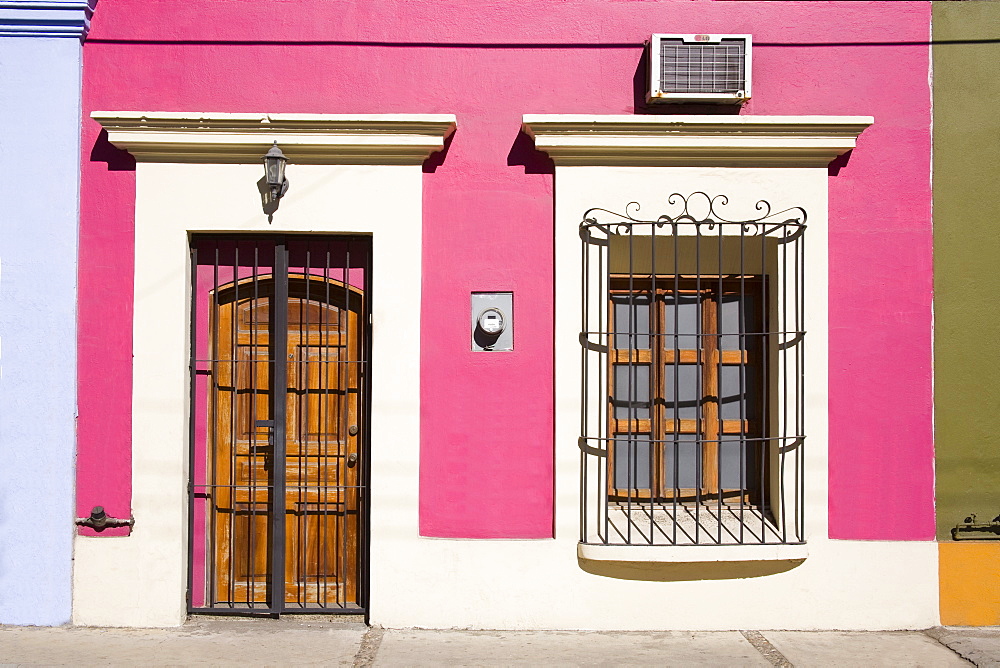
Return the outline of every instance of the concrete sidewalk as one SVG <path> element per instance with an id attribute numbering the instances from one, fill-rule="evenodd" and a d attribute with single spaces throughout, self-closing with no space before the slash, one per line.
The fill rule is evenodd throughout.
<path id="1" fill-rule="evenodd" d="M 443 631 L 369 628 L 360 623 L 316 617 L 303 619 L 259 620 L 199 618 L 178 629 L 143 629 L 0 627 L 0 665 L 282 665 L 427 666 L 822 666 L 1000 666 L 1000 629 L 941 628 L 924 631 L 870 632 L 737 631 L 698 632 Z"/>

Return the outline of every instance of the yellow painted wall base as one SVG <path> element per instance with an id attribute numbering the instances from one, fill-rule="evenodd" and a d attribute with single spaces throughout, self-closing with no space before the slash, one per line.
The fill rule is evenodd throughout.
<path id="1" fill-rule="evenodd" d="M 969 626 L 983 626 L 1000 625 L 1000 543 L 947 542 L 939 544 L 940 612 L 942 625 Z"/>

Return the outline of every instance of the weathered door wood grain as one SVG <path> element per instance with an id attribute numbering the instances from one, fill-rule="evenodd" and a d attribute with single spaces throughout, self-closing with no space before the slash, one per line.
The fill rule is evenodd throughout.
<path id="1" fill-rule="evenodd" d="M 285 539 L 284 608 L 349 607 L 358 601 L 358 552 L 360 496 L 358 450 L 360 427 L 358 416 L 360 377 L 359 294 L 336 282 L 299 276 L 290 278 L 287 303 L 276 306 L 287 312 L 287 344 L 279 351 L 272 344 L 273 326 L 272 321 L 273 280 L 244 281 L 235 289 L 219 290 L 212 322 L 212 345 L 216 362 L 215 382 L 209 408 L 214 448 L 209 465 L 218 491 L 213 518 L 215 601 L 267 606 L 267 587 L 271 574 L 270 534 L 277 522 L 283 522 Z M 286 404 L 285 461 L 274 461 L 273 401 L 283 399 Z M 285 476 L 285 516 L 273 518 L 270 493 L 276 475 Z M 287 387 L 277 389 L 280 396 L 272 398 L 272 364 L 287 364 Z"/>

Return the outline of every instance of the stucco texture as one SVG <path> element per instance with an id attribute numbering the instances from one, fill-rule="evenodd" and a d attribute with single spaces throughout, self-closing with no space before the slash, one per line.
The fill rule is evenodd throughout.
<path id="1" fill-rule="evenodd" d="M 997 224 L 1000 207 L 995 192 L 1000 170 L 996 158 L 1000 121 L 995 104 L 1000 92 L 996 64 L 1000 58 L 1000 4 L 989 2 L 938 3 L 934 4 L 934 193 L 935 295 L 935 429 L 937 476 L 937 539 L 950 541 L 950 529 L 974 512 L 978 522 L 987 522 L 1000 513 L 1000 434 L 995 423 L 1000 403 L 1000 357 L 995 353 L 1000 327 L 1000 307 L 995 296 L 999 283 L 996 268 L 1000 245 Z M 947 44 L 947 40 L 992 40 L 985 43 Z"/>
<path id="2" fill-rule="evenodd" d="M 0 169 L 8 178 L 8 192 L 0 218 L 0 339 L 2 346 L 0 366 L 0 624 L 60 625 L 69 621 L 73 523 L 73 473 L 75 434 L 76 385 L 74 340 L 76 335 L 76 281 L 80 68 L 80 43 L 74 38 L 0 37 L 0 128 Z"/>
<path id="3" fill-rule="evenodd" d="M 753 33 L 754 37 L 754 98 L 740 114 L 875 115 L 853 155 L 830 171 L 830 370 L 829 395 L 830 417 L 830 535 L 838 538 L 915 540 L 933 537 L 930 354 L 929 96 L 927 78 L 928 3 L 611 2 L 603 0 L 484 2 L 467 0 L 244 2 L 233 0 L 102 0 L 85 53 L 84 109 L 354 113 L 455 113 L 459 127 L 445 151 L 426 162 L 423 178 L 423 260 L 421 349 L 421 425 L 420 452 L 420 533 L 428 537 L 545 538 L 554 534 L 554 448 L 576 448 L 553 440 L 553 303 L 580 297 L 553 294 L 553 167 L 519 130 L 522 113 L 643 113 L 642 42 L 653 32 Z M 128 513 L 134 176 L 127 157 L 103 143 L 96 122 L 84 120 L 81 280 L 79 508 L 103 501 L 112 514 Z M 516 347 L 512 353 L 484 354 L 469 351 L 469 294 L 473 291 L 513 291 Z M 848 46 L 816 47 L 834 39 Z M 871 45 L 891 38 L 903 45 Z"/>

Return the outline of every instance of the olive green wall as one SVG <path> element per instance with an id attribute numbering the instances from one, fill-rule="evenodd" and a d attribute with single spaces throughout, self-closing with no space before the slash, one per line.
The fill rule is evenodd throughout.
<path id="1" fill-rule="evenodd" d="M 933 191 L 935 270 L 935 420 L 938 540 L 950 540 L 950 529 L 972 512 L 980 523 L 1000 514 L 1000 42 L 983 44 L 942 44 L 948 40 L 1000 40 L 1000 2 L 934 2 L 933 7 Z"/>

